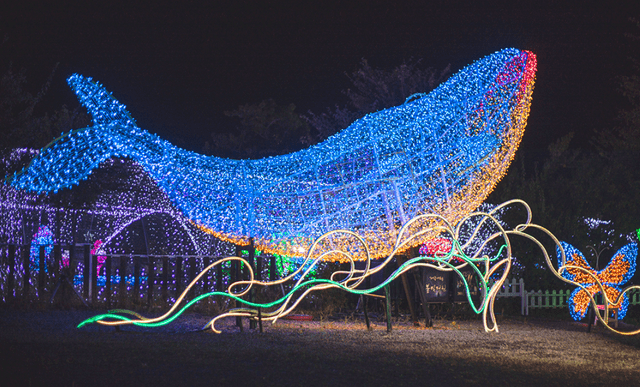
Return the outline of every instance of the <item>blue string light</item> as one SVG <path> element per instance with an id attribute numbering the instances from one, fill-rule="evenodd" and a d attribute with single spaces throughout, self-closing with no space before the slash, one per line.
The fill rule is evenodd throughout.
<path id="1" fill-rule="evenodd" d="M 388 254 L 401 225 L 420 213 L 436 213 L 455 223 L 480 204 L 506 172 L 521 139 L 529 112 L 536 67 L 535 55 L 527 51 L 505 49 L 482 59 L 463 69 L 430 93 L 415 95 L 402 105 L 367 115 L 322 143 L 295 153 L 256 160 L 233 160 L 207 156 L 183 150 L 138 127 L 126 108 L 98 83 L 80 75 L 72 75 L 67 81 L 93 118 L 93 126 L 65 134 L 44 148 L 25 170 L 6 179 L 15 187 L 36 192 L 54 192 L 78 184 L 104 161 L 116 157 L 128 157 L 139 163 L 169 197 L 172 203 L 199 227 L 224 240 L 244 244 L 251 237 L 262 251 L 302 257 L 314 239 L 331 230 L 346 229 L 356 231 L 371 244 L 373 258 Z"/>

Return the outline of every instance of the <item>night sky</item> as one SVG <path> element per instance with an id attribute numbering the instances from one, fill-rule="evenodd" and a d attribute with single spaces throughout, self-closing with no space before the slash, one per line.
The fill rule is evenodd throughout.
<path id="1" fill-rule="evenodd" d="M 531 114 L 522 147 L 537 153 L 563 134 L 575 130 L 579 144 L 595 129 L 612 128 L 618 110 L 625 107 L 625 99 L 618 93 L 616 76 L 632 73 L 630 43 L 623 33 L 635 31 L 629 17 L 640 16 L 640 1 L 415 1 L 339 1 L 296 1 L 216 1 L 204 2 L 186 1 L 138 3 L 113 1 L 68 3 L 60 1 L 43 2 L 5 1 L 0 7 L 0 35 L 9 38 L 0 49 L 3 71 L 11 60 L 14 69 L 26 68 L 29 84 L 36 92 L 57 62 L 61 63 L 42 107 L 78 106 L 64 79 L 76 72 L 98 80 L 127 106 L 140 127 L 198 152 L 212 131 L 232 130 L 224 111 L 272 97 L 280 104 L 295 103 L 301 113 L 311 110 L 317 113 L 330 106 L 347 103 L 341 91 L 350 86 L 346 73 L 354 72 L 363 57 L 374 67 L 391 69 L 406 60 L 422 58 L 423 65 L 441 69 L 451 63 L 453 72 L 482 57 L 505 47 L 531 50 L 538 56 L 538 70 Z"/>

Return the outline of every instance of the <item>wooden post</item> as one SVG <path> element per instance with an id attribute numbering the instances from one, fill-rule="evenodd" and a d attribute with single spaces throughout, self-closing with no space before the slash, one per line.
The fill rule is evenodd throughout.
<path id="1" fill-rule="evenodd" d="M 387 325 L 387 332 L 391 332 L 392 330 L 391 311 L 390 296 L 391 298 L 390 293 L 389 284 L 388 285 L 384 286 L 385 296 L 385 306 Z"/>
<path id="2" fill-rule="evenodd" d="M 368 314 L 368 300 L 367 296 L 363 294 L 362 296 L 361 294 L 361 300 L 363 304 L 363 309 L 367 330 L 371 330 L 371 326 L 370 321 Z M 371 287 L 371 277 L 367 276 L 364 282 L 365 288 L 370 289 Z"/>
<path id="3" fill-rule="evenodd" d="M 153 294 L 155 283 L 155 259 L 151 257 L 148 257 L 147 284 L 148 282 L 147 297 L 147 307 L 151 307 L 153 302 Z"/>
<path id="4" fill-rule="evenodd" d="M 182 257 L 178 257 L 177 259 L 176 257 L 175 276 L 175 293 L 177 299 L 182 292 L 182 280 L 183 276 L 182 269 L 183 259 Z"/>
<path id="5" fill-rule="evenodd" d="M 119 274 L 120 278 L 119 289 L 119 306 L 123 306 L 125 304 L 126 296 L 126 270 L 128 258 L 122 256 L 118 259 L 120 259 L 120 265 Z"/>
<path id="6" fill-rule="evenodd" d="M 168 290 L 169 272 L 169 268 L 168 257 L 162 257 L 162 295 L 163 303 L 166 305 L 168 298 Z"/>
<path id="7" fill-rule="evenodd" d="M 141 257 L 137 256 L 133 256 L 134 264 L 134 284 L 133 295 L 134 305 L 138 305 L 140 300 L 140 261 Z"/>
<path id="8" fill-rule="evenodd" d="M 97 282 L 98 278 L 97 265 L 97 256 L 92 254 L 91 255 L 91 279 L 92 277 L 91 286 L 91 297 L 92 301 L 91 302 L 95 305 L 97 301 L 98 291 Z"/>
<path id="9" fill-rule="evenodd" d="M 54 245 L 53 250 L 53 265 L 52 272 L 53 278 L 58 279 L 60 276 L 61 267 L 62 255 L 62 250 L 61 245 Z"/>
<path id="10" fill-rule="evenodd" d="M 30 257 L 29 253 L 30 253 L 28 245 L 24 245 L 22 253 L 23 255 L 23 267 L 24 271 L 23 284 L 23 298 L 25 299 L 28 297 L 30 289 Z"/>
<path id="11" fill-rule="evenodd" d="M 105 286 L 106 297 L 107 309 L 111 309 L 111 303 L 112 283 L 111 279 L 112 275 L 112 263 L 113 257 L 107 255 L 105 263 L 105 277 L 106 281 Z"/>
<path id="12" fill-rule="evenodd" d="M 392 282 L 394 289 L 393 293 L 395 298 L 394 309 L 395 316 L 398 317 L 400 316 L 399 307 L 400 302 L 401 298 L 400 293 L 400 285 L 397 281 Z"/>
<path id="13" fill-rule="evenodd" d="M 221 264 L 216 267 L 216 279 L 215 290 L 222 292 L 225 290 L 224 284 L 223 271 L 223 264 Z M 225 265 L 229 262 L 228 261 L 224 263 Z"/>
<path id="14" fill-rule="evenodd" d="M 204 276 L 202 292 L 205 293 L 209 293 L 211 290 L 211 282 L 209 278 L 209 273 L 208 273 Z M 208 257 L 204 257 L 203 265 L 203 269 L 208 268 L 211 263 L 211 257 L 206 256 Z M 207 303 L 210 298 L 208 296 L 207 298 Z"/>
<path id="15" fill-rule="evenodd" d="M 188 262 L 189 260 L 189 277 L 186 283 L 190 283 L 196 276 L 197 271 L 196 268 L 196 264 L 197 265 L 195 257 L 189 257 Z M 197 290 L 195 286 L 191 291 L 192 291 L 194 296 L 197 295 Z"/>
<path id="16" fill-rule="evenodd" d="M 262 281 L 263 277 L 262 275 L 263 265 L 263 255 L 259 256 L 261 257 L 256 257 L 256 263 L 255 270 L 256 268 L 255 274 L 255 278 L 260 281 Z M 255 252 L 255 247 L 253 247 L 253 248 Z M 253 237 L 252 240 L 253 242 Z"/>
<path id="17" fill-rule="evenodd" d="M 89 299 L 90 293 L 91 269 L 90 271 L 91 265 L 91 255 L 90 253 L 91 249 L 89 244 L 85 244 L 83 248 L 83 259 L 84 263 L 83 276 L 83 294 L 85 299 Z"/>
<path id="18" fill-rule="evenodd" d="M 362 303 L 363 307 L 363 311 L 367 330 L 371 330 L 370 320 L 369 320 L 367 308 L 367 300 L 366 296 L 362 295 L 360 295 L 360 299 Z"/>
<path id="19" fill-rule="evenodd" d="M 8 291 L 8 299 L 14 299 L 14 284 L 15 266 L 16 262 L 15 258 L 16 254 L 16 245 L 12 244 L 8 246 L 8 256 L 9 262 L 7 283 Z"/>
<path id="20" fill-rule="evenodd" d="M 39 248 L 39 260 L 38 265 L 39 269 L 38 276 L 38 295 L 41 297 L 44 291 L 46 270 L 45 253 L 45 246 L 41 245 Z"/>
<path id="21" fill-rule="evenodd" d="M 276 276 L 276 257 L 273 255 L 271 255 L 270 258 L 270 266 L 269 273 L 270 281 L 275 281 L 277 277 Z"/>
<path id="22" fill-rule="evenodd" d="M 418 279 L 418 275 L 414 271 L 414 277 L 418 291 L 419 297 L 420 297 L 424 315 L 425 317 L 425 326 L 430 327 L 433 325 L 427 300 L 426 294 L 426 290 L 422 281 Z"/>
<path id="23" fill-rule="evenodd" d="M 413 297 L 411 294 L 409 285 L 406 277 L 408 273 L 404 273 L 401 275 L 401 279 L 407 301 L 414 326 L 418 326 L 419 325 L 413 302 Z M 398 267 L 402 266 L 406 262 L 406 258 L 403 256 L 396 256 Z"/>

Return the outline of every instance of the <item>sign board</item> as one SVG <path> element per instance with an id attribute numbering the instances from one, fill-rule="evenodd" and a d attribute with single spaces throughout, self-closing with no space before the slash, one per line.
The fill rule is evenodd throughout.
<path id="1" fill-rule="evenodd" d="M 450 271 L 441 271 L 434 268 L 423 268 L 423 286 L 425 286 L 427 302 L 432 303 L 467 302 L 466 290 L 462 279 L 457 273 Z M 460 270 L 462 274 L 467 281 L 472 299 L 475 302 L 479 301 L 481 295 L 476 273 L 473 269 L 467 267 Z"/>
<path id="2" fill-rule="evenodd" d="M 440 271 L 436 269 L 428 268 L 423 269 L 423 283 L 426 290 L 426 297 L 428 302 L 433 303 L 442 303 L 451 302 L 450 292 L 451 272 Z"/>

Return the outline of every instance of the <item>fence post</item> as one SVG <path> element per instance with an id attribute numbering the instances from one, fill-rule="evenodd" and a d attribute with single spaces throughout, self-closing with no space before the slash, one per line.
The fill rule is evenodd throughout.
<path id="1" fill-rule="evenodd" d="M 189 277 L 186 283 L 190 283 L 196 277 L 197 267 L 197 263 L 196 259 L 193 255 L 191 258 L 190 256 L 188 260 L 189 264 Z M 194 291 L 193 295 L 196 296 L 197 294 L 197 286 L 192 289 L 193 293 Z"/>
<path id="2" fill-rule="evenodd" d="M 152 304 L 153 298 L 153 291 L 155 280 L 155 258 L 148 257 L 148 261 L 147 282 L 148 286 L 147 293 L 147 305 L 149 308 Z"/>
<path id="3" fill-rule="evenodd" d="M 39 272 L 38 273 L 38 296 L 41 296 L 44 290 L 45 278 L 45 267 L 46 269 L 45 260 L 45 245 L 40 245 L 38 253 L 39 258 L 38 265 Z"/>
<path id="4" fill-rule="evenodd" d="M 519 288 L 520 292 L 519 292 L 521 299 L 521 315 L 525 315 L 525 308 L 527 300 L 525 287 L 524 286 L 524 281 L 521 277 L 519 280 Z M 526 315 L 528 315 L 528 309 L 527 307 Z"/>
<path id="5" fill-rule="evenodd" d="M 23 298 L 25 299 L 28 297 L 30 288 L 30 251 L 28 245 L 23 245 L 23 249 L 22 253 L 23 257 L 23 267 L 24 271 L 23 284 Z"/>
<path id="6" fill-rule="evenodd" d="M 210 270 L 204 276 L 202 292 L 205 293 L 209 293 L 211 290 L 211 282 L 209 279 Z M 211 263 L 211 257 L 207 256 L 203 258 L 203 270 L 207 268 Z M 208 303 L 211 297 L 207 297 L 206 302 Z"/>
<path id="7" fill-rule="evenodd" d="M 127 282 L 126 275 L 126 270 L 128 258 L 120 255 L 120 264 L 119 275 L 120 279 L 119 288 L 119 301 L 118 301 L 120 305 L 124 305 L 126 298 L 126 286 L 127 288 L 126 280 Z"/>
<path id="8" fill-rule="evenodd" d="M 61 276 L 60 275 L 62 258 L 62 246 L 60 245 L 54 245 L 53 250 L 53 258 L 54 263 L 53 264 L 52 274 L 56 280 L 57 279 Z"/>
<path id="9" fill-rule="evenodd" d="M 270 264 L 269 273 L 270 281 L 275 281 L 276 279 L 276 259 L 275 255 L 271 255 L 270 258 Z"/>
<path id="10" fill-rule="evenodd" d="M 226 261 L 226 262 L 217 266 L 216 271 L 216 283 L 215 290 L 222 292 L 225 290 L 224 285 L 224 278 L 223 265 L 227 265 L 230 261 Z"/>
<path id="11" fill-rule="evenodd" d="M 169 277 L 168 272 L 169 270 L 168 257 L 162 257 L 162 295 L 163 303 L 166 305 L 168 298 L 168 283 Z"/>
<path id="12" fill-rule="evenodd" d="M 138 256 L 133 256 L 134 264 L 134 290 L 133 294 L 134 300 L 134 305 L 138 305 L 139 304 L 140 292 L 140 257 Z"/>
<path id="13" fill-rule="evenodd" d="M 176 257 L 175 274 L 175 285 L 176 299 L 178 298 L 182 291 L 182 269 L 183 259 L 182 257 L 178 257 L 177 259 Z"/>
<path id="14" fill-rule="evenodd" d="M 91 253 L 91 264 L 90 268 L 91 284 L 91 300 L 92 304 L 96 304 L 98 297 L 98 282 L 97 259 L 97 255 Z"/>
<path id="15" fill-rule="evenodd" d="M 15 265 L 16 245 L 12 244 L 8 246 L 8 256 L 9 262 L 7 284 L 9 295 L 8 293 L 7 299 L 13 299 L 14 293 L 14 281 Z"/>
<path id="16" fill-rule="evenodd" d="M 111 300 L 112 286 L 111 281 L 112 265 L 112 261 L 113 257 L 109 256 L 107 256 L 104 264 L 105 266 L 105 282 L 106 280 L 105 287 L 107 307 L 109 310 L 111 307 Z"/>
<path id="17" fill-rule="evenodd" d="M 263 265 L 263 260 L 264 254 L 259 255 L 261 256 L 256 257 L 256 269 L 255 278 L 260 281 L 262 281 L 263 277 L 262 275 Z"/>
<path id="18" fill-rule="evenodd" d="M 89 299 L 90 291 L 91 272 L 90 268 L 91 266 L 90 251 L 90 247 L 87 243 L 83 247 L 83 258 L 84 262 L 83 277 L 83 294 L 85 299 Z"/>

